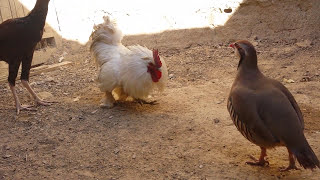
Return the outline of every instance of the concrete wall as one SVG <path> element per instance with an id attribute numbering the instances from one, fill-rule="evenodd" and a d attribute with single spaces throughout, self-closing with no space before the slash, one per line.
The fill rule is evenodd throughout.
<path id="1" fill-rule="evenodd" d="M 117 20 L 119 26 L 126 35 L 160 32 L 166 30 L 170 30 L 186 28 L 203 27 L 223 25 L 228 18 L 233 14 L 231 13 L 225 13 L 224 9 L 232 9 L 233 13 L 242 0 L 210 0 L 188 1 L 181 1 L 163 0 L 161 1 L 149 0 L 68 0 L 50 0 L 49 14 L 47 20 L 50 25 L 66 39 L 78 41 L 82 43 L 86 43 L 92 31 L 93 24 L 102 22 L 102 16 L 109 15 Z M 36 0 L 19 0 L 28 7 L 31 2 Z M 57 18 L 59 19 L 59 23 L 57 23 Z M 57 13 L 58 17 L 55 16 Z"/>

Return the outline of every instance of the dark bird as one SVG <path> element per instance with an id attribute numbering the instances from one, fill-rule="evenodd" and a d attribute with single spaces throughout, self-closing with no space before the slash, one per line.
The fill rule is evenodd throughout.
<path id="1" fill-rule="evenodd" d="M 293 96 L 286 87 L 279 82 L 263 75 L 260 71 L 257 65 L 257 57 L 256 50 L 250 42 L 242 40 L 229 45 L 235 49 L 235 52 L 240 59 L 238 66 L 238 71 L 230 92 L 228 99 L 227 107 L 234 124 L 244 137 L 261 148 L 261 154 L 259 159 L 254 162 L 248 162 L 246 164 L 262 166 L 270 164 L 265 159 L 267 148 L 273 148 L 277 146 L 285 146 L 289 154 L 289 166 L 281 170 L 286 171 L 292 169 L 297 169 L 295 162 L 295 157 L 304 169 L 313 169 L 319 167 L 319 160 L 308 143 L 304 135 L 304 120 L 300 109 Z"/>
<path id="2" fill-rule="evenodd" d="M 35 6 L 27 16 L 20 18 L 16 18 L 7 20 L 0 24 L 0 60 L 8 63 L 9 67 L 9 71 L 8 82 L 14 98 L 17 112 L 18 115 L 21 110 L 31 110 L 30 106 L 21 105 L 18 97 L 16 92 L 15 83 L 16 78 L 19 70 L 20 64 L 22 64 L 21 81 L 23 85 L 33 97 L 38 105 L 49 105 L 52 103 L 41 100 L 32 89 L 29 84 L 29 75 L 35 48 L 38 42 L 42 39 L 43 31 L 48 10 L 48 5 L 50 0 L 37 0 Z"/>

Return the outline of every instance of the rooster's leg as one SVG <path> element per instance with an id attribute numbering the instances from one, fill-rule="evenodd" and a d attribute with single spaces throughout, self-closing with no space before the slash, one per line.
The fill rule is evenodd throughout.
<path id="1" fill-rule="evenodd" d="M 15 102 L 16 107 L 17 115 L 19 115 L 21 110 L 35 111 L 35 109 L 31 108 L 33 106 L 21 105 L 21 104 L 16 92 L 16 89 L 14 85 L 12 85 L 9 83 L 10 88 L 12 92 Z"/>
<path id="2" fill-rule="evenodd" d="M 54 102 L 45 101 L 39 98 L 35 92 L 33 90 L 29 84 L 28 81 L 24 80 L 21 80 L 22 83 L 24 87 L 25 87 L 35 100 L 38 105 L 42 105 L 47 106 L 51 105 Z"/>
<path id="3" fill-rule="evenodd" d="M 101 102 L 100 107 L 105 108 L 112 108 L 114 105 L 115 100 L 111 92 L 105 92 L 105 96 L 102 100 L 102 104 Z"/>
<path id="4" fill-rule="evenodd" d="M 294 169 L 294 170 L 298 170 L 300 169 L 296 167 L 295 162 L 295 158 L 292 152 L 288 149 L 289 157 L 289 166 L 287 168 L 281 169 L 279 170 L 283 172 L 286 171 L 288 171 Z"/>
<path id="5" fill-rule="evenodd" d="M 158 103 L 156 100 L 148 102 L 148 101 L 141 99 L 136 99 L 135 101 L 141 105 L 144 104 L 155 105 L 159 104 Z"/>
<path id="6" fill-rule="evenodd" d="M 124 92 L 122 88 L 115 88 L 113 91 L 114 93 L 118 95 L 119 102 L 120 101 L 125 101 L 128 97 L 128 95 Z"/>
<path id="7" fill-rule="evenodd" d="M 269 162 L 265 160 L 266 155 L 267 156 L 266 152 L 266 148 L 262 147 L 259 148 L 261 148 L 261 152 L 259 160 L 257 160 L 253 157 L 250 157 L 255 161 L 253 162 L 246 162 L 246 164 L 257 166 L 262 166 L 269 165 Z"/>

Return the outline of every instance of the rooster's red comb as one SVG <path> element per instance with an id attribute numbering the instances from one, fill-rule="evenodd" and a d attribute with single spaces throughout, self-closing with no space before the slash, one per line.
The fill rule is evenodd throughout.
<path id="1" fill-rule="evenodd" d="M 154 49 L 153 52 L 153 57 L 156 67 L 159 68 L 162 66 L 162 63 L 160 59 L 158 49 Z"/>

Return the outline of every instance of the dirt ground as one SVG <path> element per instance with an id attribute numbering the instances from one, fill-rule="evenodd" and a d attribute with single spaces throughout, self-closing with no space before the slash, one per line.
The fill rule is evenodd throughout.
<path id="1" fill-rule="evenodd" d="M 23 112 L 16 117 L 13 98 L 6 82 L 0 85 L 0 179 L 320 179 L 320 170 L 311 171 L 303 169 L 280 173 L 279 168 L 288 166 L 288 155 L 285 148 L 268 149 L 268 159 L 271 164 L 267 167 L 254 167 L 244 164 L 249 160 L 249 155 L 259 156 L 260 149 L 245 139 L 237 130 L 229 116 L 226 106 L 226 98 L 237 71 L 237 60 L 228 44 L 238 38 L 250 40 L 257 48 L 259 67 L 264 74 L 280 81 L 292 92 L 303 112 L 305 120 L 305 134 L 316 155 L 320 158 L 320 96 L 319 92 L 320 82 L 320 41 L 318 29 L 305 30 L 298 27 L 289 31 L 285 29 L 278 31 L 274 29 L 264 29 L 265 24 L 254 26 L 248 22 L 245 26 L 257 29 L 248 33 L 243 27 L 238 27 L 236 22 L 248 15 L 242 11 L 252 8 L 265 8 L 265 12 L 274 7 L 261 3 L 258 4 L 245 3 L 223 29 L 212 29 L 206 28 L 171 31 L 158 34 L 125 37 L 123 43 L 127 45 L 138 44 L 145 45 L 150 48 L 157 48 L 168 65 L 170 78 L 166 90 L 161 94 L 155 94 L 152 99 L 158 100 L 159 105 L 142 105 L 132 102 L 119 102 L 113 109 L 103 109 L 98 107 L 102 95 L 94 81 L 97 71 L 87 46 L 81 46 L 75 42 L 65 41 L 63 48 L 59 49 L 58 53 L 52 54 L 48 64 L 56 63 L 61 56 L 65 56 L 64 61 L 71 61 L 73 65 L 61 67 L 57 70 L 31 77 L 32 85 L 42 98 L 59 102 L 48 107 L 37 107 L 35 112 Z M 31 100 L 25 89 L 18 83 L 18 94 L 24 104 L 30 104 Z M 312 16 L 308 22 L 313 25 L 316 19 Z M 313 8 L 302 3 L 302 7 Z M 237 32 L 233 37 L 228 35 Z"/>

